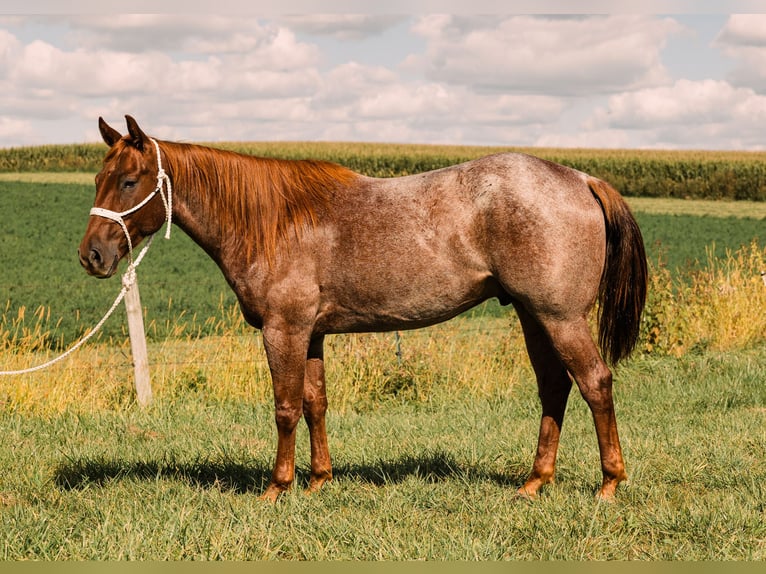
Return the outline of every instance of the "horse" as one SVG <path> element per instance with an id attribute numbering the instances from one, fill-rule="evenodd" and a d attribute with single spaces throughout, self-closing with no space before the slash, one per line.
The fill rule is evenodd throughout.
<path id="1" fill-rule="evenodd" d="M 606 182 L 570 168 L 525 154 L 501 153 L 424 173 L 392 178 L 371 178 L 329 161 L 260 158 L 193 144 L 157 140 L 146 135 L 132 116 L 125 116 L 128 132 L 124 136 L 99 117 L 99 132 L 109 148 L 96 179 L 96 197 L 77 256 L 88 275 L 109 278 L 133 247 L 171 221 L 189 235 L 217 264 L 236 297 L 245 320 L 261 332 L 272 381 L 277 438 L 276 455 L 270 481 L 260 498 L 274 502 L 295 481 L 295 430 L 302 416 L 309 428 L 310 476 L 307 492 L 314 492 L 333 477 L 325 421 L 327 406 L 323 343 L 328 334 L 420 329 L 449 319 L 492 297 L 516 308 L 542 405 L 537 448 L 531 471 L 516 493 L 533 500 L 544 485 L 552 482 L 565 410 L 574 380 L 594 419 L 603 480 L 595 496 L 612 501 L 619 483 L 627 478 L 616 422 L 610 368 L 635 350 L 647 289 L 647 264 L 641 231 L 623 197 Z M 587 319 L 598 301 L 598 346 Z"/>

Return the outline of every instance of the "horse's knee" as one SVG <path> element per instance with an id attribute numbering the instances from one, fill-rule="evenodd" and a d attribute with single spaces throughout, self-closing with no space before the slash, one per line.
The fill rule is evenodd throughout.
<path id="1" fill-rule="evenodd" d="M 277 427 L 282 431 L 292 431 L 296 426 L 302 415 L 302 409 L 291 402 L 285 402 L 283 403 L 276 403 L 275 408 L 275 419 Z"/>

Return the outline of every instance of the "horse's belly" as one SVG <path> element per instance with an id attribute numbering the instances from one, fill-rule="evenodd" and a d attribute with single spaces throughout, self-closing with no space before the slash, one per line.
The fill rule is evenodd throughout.
<path id="1" fill-rule="evenodd" d="M 317 327 L 325 333 L 371 332 L 421 328 L 448 320 L 489 298 L 503 296 L 500 286 L 490 276 L 480 280 L 458 285 L 448 282 L 433 282 L 413 281 L 406 286 L 400 285 L 384 292 L 376 289 L 366 293 L 359 289 L 345 290 L 332 300 L 326 300 L 317 319 Z"/>

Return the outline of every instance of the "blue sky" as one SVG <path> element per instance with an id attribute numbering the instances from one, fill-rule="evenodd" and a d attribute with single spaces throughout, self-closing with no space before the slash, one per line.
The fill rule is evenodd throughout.
<path id="1" fill-rule="evenodd" d="M 382 12 L 353 13 L 344 2 L 329 11 L 288 4 L 283 13 L 273 8 L 257 15 L 229 10 L 218 14 L 79 14 L 0 15 L 0 147 L 98 141 L 97 119 L 100 115 L 122 130 L 124 114 L 134 115 L 147 132 L 158 137 L 186 141 L 281 140 L 379 141 L 459 144 L 629 148 L 766 149 L 766 14 L 693 13 L 689 14 L 525 15 L 529 10 L 487 12 L 498 4 L 478 4 L 475 14 L 465 9 L 440 12 L 428 4 L 418 10 Z"/>

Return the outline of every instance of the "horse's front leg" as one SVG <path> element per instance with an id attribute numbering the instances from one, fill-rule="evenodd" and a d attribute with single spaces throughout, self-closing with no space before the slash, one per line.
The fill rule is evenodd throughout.
<path id="1" fill-rule="evenodd" d="M 303 403 L 303 413 L 309 430 L 311 449 L 311 476 L 308 491 L 312 492 L 317 490 L 326 482 L 332 479 L 332 469 L 327 437 L 325 421 L 325 415 L 328 403 L 326 393 L 323 353 L 323 345 L 324 337 L 318 337 L 311 342 L 306 363 Z"/>
<path id="2" fill-rule="evenodd" d="M 271 328 L 264 326 L 263 339 L 272 379 L 275 407 L 275 418 L 278 436 L 277 452 L 270 484 L 262 495 L 261 499 L 273 501 L 291 486 L 295 472 L 295 444 L 296 428 L 303 411 L 304 381 L 309 338 L 306 334 L 294 331 L 288 328 Z"/>

